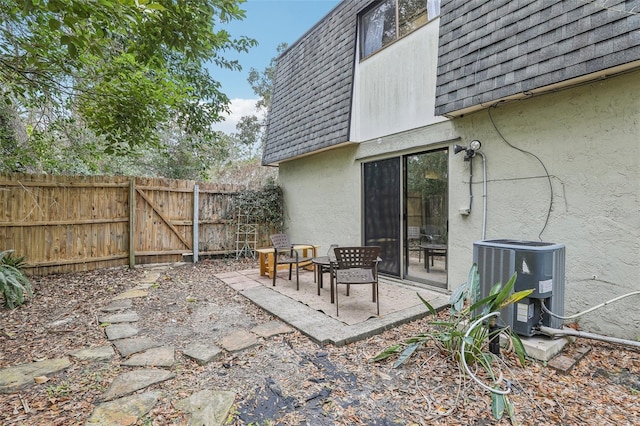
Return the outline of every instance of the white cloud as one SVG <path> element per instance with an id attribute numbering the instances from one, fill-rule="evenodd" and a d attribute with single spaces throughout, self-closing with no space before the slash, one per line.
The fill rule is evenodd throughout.
<path id="1" fill-rule="evenodd" d="M 231 100 L 230 107 L 231 112 L 224 121 L 213 125 L 213 130 L 220 131 L 229 134 L 237 132 L 236 125 L 242 117 L 252 115 L 257 115 L 260 120 L 263 115 L 263 111 L 256 111 L 256 104 L 259 99 L 241 99 L 237 98 Z"/>

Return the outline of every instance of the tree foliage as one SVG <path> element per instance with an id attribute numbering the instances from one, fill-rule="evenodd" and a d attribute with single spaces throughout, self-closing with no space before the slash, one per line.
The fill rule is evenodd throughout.
<path id="1" fill-rule="evenodd" d="M 236 126 L 238 132 L 232 136 L 242 145 L 249 148 L 249 153 L 255 155 L 260 155 L 252 150 L 262 151 L 263 145 L 263 138 L 266 127 L 271 101 L 271 97 L 277 62 L 277 57 L 273 57 L 266 68 L 261 72 L 252 67 L 250 70 L 248 81 L 253 91 L 258 97 L 256 104 L 256 114 L 242 117 Z M 287 43 L 280 43 L 277 48 L 278 56 L 287 49 Z"/>
<path id="2" fill-rule="evenodd" d="M 150 147 L 166 147 L 167 133 L 181 136 L 173 141 L 185 141 L 189 146 L 220 147 L 219 136 L 209 128 L 228 110 L 229 100 L 216 80 L 208 72 L 206 65 L 212 63 L 219 67 L 239 70 L 241 65 L 222 56 L 225 51 L 247 52 L 257 42 L 245 37 L 233 39 L 223 26 L 229 21 L 245 18 L 240 6 L 245 0 L 0 0 L 0 97 L 7 110 L 0 112 L 0 133 L 3 151 L 9 137 L 22 144 L 45 145 L 43 140 L 65 137 L 66 145 L 72 149 L 81 143 L 98 157 L 135 153 Z M 16 115 L 20 117 L 27 134 L 27 141 L 18 141 L 7 118 Z M 17 171 L 27 161 L 23 158 L 3 165 Z M 72 126 L 76 135 L 65 133 Z"/>

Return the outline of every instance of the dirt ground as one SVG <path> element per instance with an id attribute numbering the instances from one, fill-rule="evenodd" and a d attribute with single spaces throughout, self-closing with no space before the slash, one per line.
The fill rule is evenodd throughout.
<path id="1" fill-rule="evenodd" d="M 393 360 L 373 363 L 369 360 L 385 348 L 429 328 L 428 319 L 416 321 L 345 347 L 320 347 L 296 331 L 261 340 L 259 345 L 235 354 L 226 353 L 220 359 L 203 366 L 182 355 L 181 348 L 195 340 L 216 342 L 231 331 L 250 328 L 275 319 L 213 277 L 215 273 L 258 266 L 253 262 L 221 259 L 185 265 L 166 270 L 148 297 L 134 300 L 133 310 L 139 314 L 139 335 L 159 339 L 176 347 L 175 379 L 155 385 L 164 394 L 158 405 L 136 424 L 143 425 L 184 425 L 188 417 L 173 406 L 176 401 L 203 389 L 230 390 L 236 392 L 236 401 L 228 423 L 234 425 L 472 425 L 511 424 L 507 419 L 495 420 L 490 410 L 491 398 L 433 346 L 422 347 L 407 363 L 396 369 L 392 368 Z M 565 350 L 566 355 L 587 345 L 591 350 L 568 374 L 562 374 L 540 362 L 532 361 L 522 368 L 511 353 L 503 352 L 504 378 L 511 381 L 517 422 L 524 425 L 552 424 L 571 425 L 640 425 L 640 351 L 613 344 L 579 339 Z M 48 358 L 62 357 L 74 350 L 108 343 L 98 319 L 101 309 L 117 294 L 134 287 L 136 279 L 146 274 L 144 269 L 115 268 L 106 270 L 32 278 L 36 296 L 25 305 L 12 311 L 0 309 L 0 368 Z M 0 425 L 83 425 L 114 377 L 126 370 L 117 359 L 109 363 L 86 363 L 74 361 L 72 367 L 43 384 L 33 386 L 19 393 L 0 395 Z"/>

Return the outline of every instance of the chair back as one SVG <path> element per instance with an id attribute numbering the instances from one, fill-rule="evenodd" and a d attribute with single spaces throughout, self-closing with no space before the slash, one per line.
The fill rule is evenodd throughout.
<path id="1" fill-rule="evenodd" d="M 274 247 L 279 250 L 284 249 L 291 249 L 292 245 L 287 234 L 272 234 L 274 235 L 270 235 L 270 239 Z"/>
<path id="2" fill-rule="evenodd" d="M 327 255 L 329 259 L 329 261 L 335 263 L 336 259 L 335 253 L 334 250 L 337 246 L 338 248 L 338 244 L 331 244 L 327 253 Z"/>
<path id="3" fill-rule="evenodd" d="M 336 256 L 336 262 L 338 269 L 363 268 L 374 268 L 377 262 L 380 251 L 380 246 L 359 246 L 357 247 L 338 247 L 334 248 L 335 258 Z"/>
<path id="4" fill-rule="evenodd" d="M 407 229 L 407 238 L 410 240 L 415 240 L 420 239 L 420 228 L 416 226 L 408 226 Z"/>

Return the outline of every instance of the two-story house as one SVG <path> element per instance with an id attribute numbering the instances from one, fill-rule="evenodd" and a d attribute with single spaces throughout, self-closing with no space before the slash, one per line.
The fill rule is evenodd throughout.
<path id="1" fill-rule="evenodd" d="M 294 240 L 315 241 L 325 250 L 330 244 L 382 246 L 381 273 L 394 279 L 452 290 L 464 282 L 473 258 L 474 241 L 501 239 L 553 242 L 566 246 L 565 315 L 573 314 L 618 296 L 640 290 L 640 19 L 637 1 L 538 0 L 534 1 L 396 0 L 368 1 L 344 0 L 279 57 L 262 164 L 278 166 L 287 210 L 287 231 Z M 578 318 L 583 330 L 630 339 L 639 338 L 640 314 L 637 294 Z"/>

